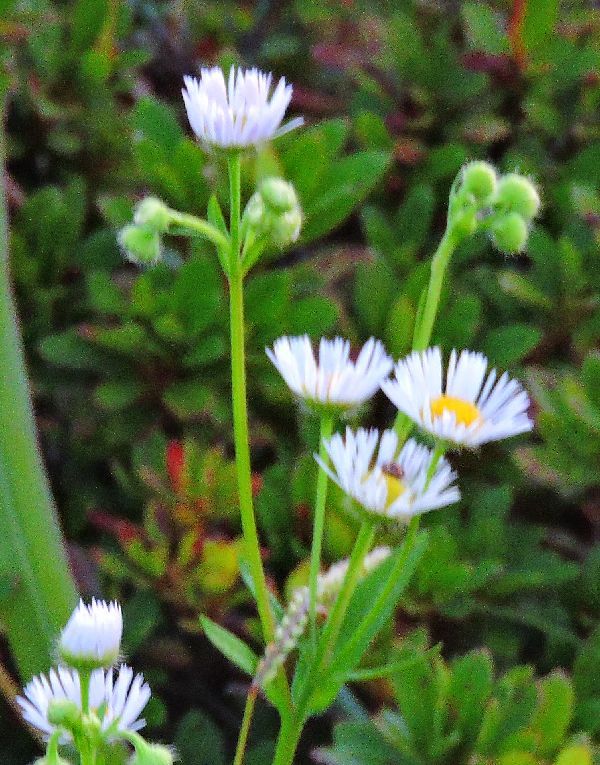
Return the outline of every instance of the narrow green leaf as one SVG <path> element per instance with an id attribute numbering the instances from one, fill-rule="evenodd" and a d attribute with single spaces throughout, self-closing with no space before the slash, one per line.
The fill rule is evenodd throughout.
<path id="1" fill-rule="evenodd" d="M 255 673 L 258 662 L 258 658 L 251 648 L 240 639 L 232 633 L 214 622 L 206 616 L 200 615 L 200 622 L 205 634 L 212 644 L 221 651 L 221 653 L 240 669 L 252 677 Z"/>
<path id="2" fill-rule="evenodd" d="M 363 201 L 380 180 L 389 165 L 390 157 L 389 153 L 378 151 L 364 151 L 344 158 L 337 162 L 322 180 L 317 192 L 310 197 L 302 199 L 306 218 L 301 237 L 303 242 L 309 242 L 333 230 L 345 220 L 359 203 Z"/>

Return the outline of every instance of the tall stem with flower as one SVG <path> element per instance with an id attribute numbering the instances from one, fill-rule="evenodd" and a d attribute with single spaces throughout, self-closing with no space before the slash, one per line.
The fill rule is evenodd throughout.
<path id="1" fill-rule="evenodd" d="M 266 179 L 248 201 L 242 214 L 241 185 L 242 152 L 299 124 L 297 120 L 280 127 L 292 90 L 282 79 L 271 93 L 271 77 L 255 70 L 231 72 L 227 83 L 220 69 L 204 69 L 199 80 L 186 77 L 183 95 L 190 123 L 201 142 L 226 151 L 229 173 L 229 228 L 225 224 L 215 197 L 209 202 L 208 221 L 171 210 L 157 200 L 147 199 L 138 206 L 134 224 L 123 230 L 120 239 L 130 258 L 152 263 L 160 252 L 160 237 L 171 230 L 211 240 L 229 282 L 233 426 L 242 526 L 246 553 L 266 647 L 259 663 L 238 638 L 219 627 L 210 631 L 210 638 L 246 672 L 254 672 L 235 756 L 235 765 L 242 764 L 258 689 L 277 706 L 282 721 L 274 759 L 275 765 L 291 765 L 306 719 L 330 705 L 344 682 L 350 681 L 367 648 L 391 613 L 424 549 L 424 534 L 418 531 L 420 514 L 455 503 L 460 497 L 454 473 L 444 455 L 448 449 L 474 446 L 529 430 L 526 394 L 514 380 L 486 373 L 487 359 L 475 352 L 451 353 L 447 374 L 443 375 L 440 349 L 428 349 L 438 312 L 448 267 L 455 247 L 478 231 L 485 231 L 500 250 L 513 253 L 525 246 L 529 224 L 539 209 L 539 198 L 531 182 L 513 173 L 499 179 L 491 166 L 482 162 L 469 163 L 458 175 L 451 190 L 446 231 L 432 260 L 429 283 L 423 294 L 414 332 L 413 353 L 394 367 L 382 344 L 372 337 L 352 362 L 350 344 L 341 338 L 321 341 L 316 354 L 308 337 L 282 337 L 266 352 L 292 391 L 321 422 L 317 483 L 308 585 L 295 591 L 278 622 L 274 617 L 265 576 L 253 506 L 245 366 L 244 278 L 266 247 L 294 242 L 300 232 L 301 214 L 293 186 L 281 179 Z M 350 558 L 321 573 L 322 542 L 327 520 L 327 481 L 333 480 L 352 500 L 362 523 Z M 369 399 L 381 387 L 398 409 L 395 427 L 384 432 L 347 429 L 345 436 L 333 432 L 335 423 Z M 403 542 L 398 551 L 371 547 L 384 520 L 407 528 Z M 343 632 L 365 577 L 377 578 L 376 594 L 359 613 L 350 635 Z M 283 664 L 298 646 L 303 654 L 290 689 Z M 407 437 L 415 425 L 435 444 L 432 450 Z"/>

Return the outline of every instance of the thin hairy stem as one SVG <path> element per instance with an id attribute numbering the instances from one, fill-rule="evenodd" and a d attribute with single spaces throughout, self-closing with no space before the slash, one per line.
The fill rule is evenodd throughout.
<path id="1" fill-rule="evenodd" d="M 269 601 L 269 595 L 261 555 L 253 504 L 249 442 L 245 364 L 243 278 L 241 271 L 239 227 L 240 221 L 240 158 L 238 153 L 229 156 L 230 198 L 231 209 L 230 230 L 231 241 L 230 260 L 230 312 L 231 334 L 232 400 L 236 465 L 242 527 L 246 553 L 255 587 L 257 603 L 265 643 L 272 641 L 275 627 Z"/>
<path id="2" fill-rule="evenodd" d="M 246 748 L 255 704 L 258 690 L 257 688 L 252 687 L 249 692 L 247 697 L 241 726 L 239 734 L 234 758 L 233 765 L 242 765 Z"/>
<path id="3" fill-rule="evenodd" d="M 320 569 L 322 544 L 323 540 L 328 476 L 323 468 L 319 467 L 317 482 L 311 555 L 309 583 L 309 620 L 313 644 L 316 645 L 317 632 L 316 627 L 317 595 L 318 577 Z M 324 442 L 330 438 L 333 427 L 333 418 L 325 414 L 321 419 L 319 453 L 320 460 L 324 462 L 327 458 L 327 454 Z"/>
<path id="4" fill-rule="evenodd" d="M 432 259 L 430 277 L 425 304 L 414 334 L 413 343 L 413 350 L 420 351 L 426 349 L 429 345 L 438 309 L 446 269 L 457 242 L 449 227 L 447 229 Z"/>

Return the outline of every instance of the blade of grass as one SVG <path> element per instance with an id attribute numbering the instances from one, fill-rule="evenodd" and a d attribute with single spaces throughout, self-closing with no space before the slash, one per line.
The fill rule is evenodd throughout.
<path id="1" fill-rule="evenodd" d="M 4 146 L 4 121 L 6 98 L 6 85 L 0 81 L 0 352 L 2 356 L 0 368 L 0 554 L 0 615 L 21 674 L 24 678 L 49 667 L 56 634 L 67 620 L 76 601 L 76 590 L 68 566 L 64 544 L 39 451 L 23 353 L 9 281 L 8 242 L 8 220 L 5 187 Z"/>

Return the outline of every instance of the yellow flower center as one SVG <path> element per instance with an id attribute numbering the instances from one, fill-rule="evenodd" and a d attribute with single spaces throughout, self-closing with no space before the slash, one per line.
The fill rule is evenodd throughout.
<path id="1" fill-rule="evenodd" d="M 400 497 L 406 491 L 406 487 L 402 481 L 394 476 L 384 472 L 384 476 L 387 487 L 386 507 L 388 507 Z"/>
<path id="2" fill-rule="evenodd" d="M 452 412 L 455 416 L 456 424 L 462 424 L 468 427 L 480 419 L 481 417 L 479 410 L 473 403 L 450 396 L 443 395 L 432 401 L 430 405 L 432 417 L 440 417 L 446 411 Z"/>
<path id="3" fill-rule="evenodd" d="M 387 491 L 386 502 L 386 509 L 401 496 L 406 490 L 406 486 L 402 480 L 404 473 L 403 469 L 398 465 L 394 463 L 388 463 L 381 466 L 381 471 L 386 484 Z M 364 476 L 363 481 L 367 481 L 372 474 L 372 469 Z"/>

